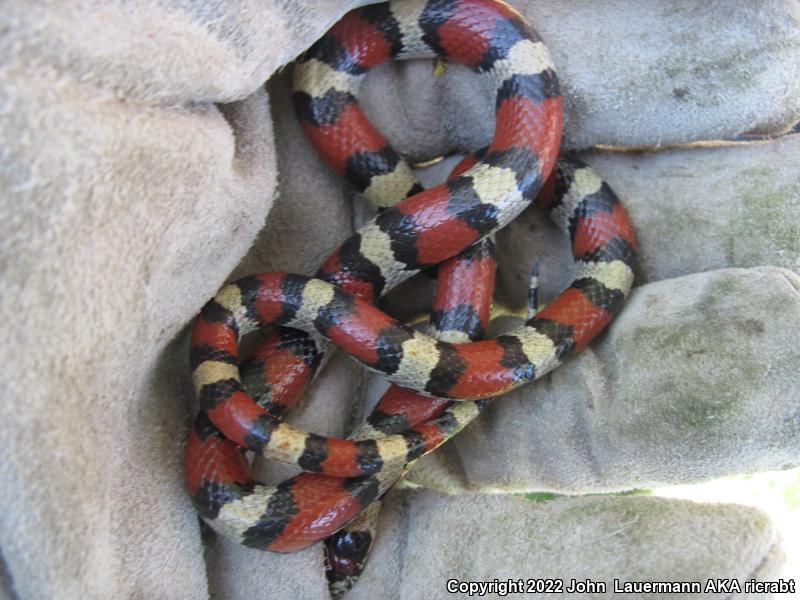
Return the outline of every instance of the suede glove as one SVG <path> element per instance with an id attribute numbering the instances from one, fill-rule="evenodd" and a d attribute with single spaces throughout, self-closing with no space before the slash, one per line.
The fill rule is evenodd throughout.
<path id="1" fill-rule="evenodd" d="M 276 268 L 310 274 L 364 217 L 354 190 L 319 159 L 303 136 L 292 110 L 286 65 L 359 1 L 87 2 L 30 3 L 12 0 L 3 7 L 0 66 L 0 245 L 4 339 L 0 347 L 0 485 L 6 499 L 0 523 L 0 593 L 9 598 L 327 598 L 319 546 L 286 557 L 247 549 L 202 532 L 183 486 L 183 442 L 193 408 L 185 330 L 202 305 L 230 278 Z M 781 574 L 780 532 L 761 512 L 736 505 L 703 505 L 652 497 L 580 496 L 535 503 L 513 493 L 535 491 L 584 494 L 707 480 L 730 474 L 787 468 L 800 464 L 798 357 L 800 266 L 800 136 L 786 135 L 758 143 L 682 145 L 755 132 L 778 136 L 800 118 L 800 3 L 668 1 L 517 1 L 553 53 L 566 100 L 565 148 L 574 149 L 610 183 L 630 211 L 642 247 L 637 286 L 621 315 L 586 351 L 541 381 L 500 399 L 467 430 L 412 470 L 408 488 L 389 495 L 373 557 L 351 598 L 447 598 L 446 582 L 541 578 L 621 580 L 771 579 Z M 380 67 L 364 82 L 363 108 L 398 150 L 414 162 L 485 146 L 494 129 L 491 96 L 480 78 L 454 64 L 438 77 L 428 61 Z M 539 214 L 529 210 L 498 235 L 500 298 L 520 304 L 531 262 L 540 261 L 545 303 L 570 279 L 567 245 Z M 366 410 L 380 385 L 342 354 L 334 356 L 291 421 L 321 434 L 344 435 Z M 424 308 L 410 304 L 406 288 L 385 301 L 398 314 Z M 276 465 L 258 465 L 264 479 L 274 481 L 288 474 Z M 620 153 L 606 147 L 651 148 L 681 145 L 662 152 Z M 420 176 L 441 179 L 445 164 Z"/>

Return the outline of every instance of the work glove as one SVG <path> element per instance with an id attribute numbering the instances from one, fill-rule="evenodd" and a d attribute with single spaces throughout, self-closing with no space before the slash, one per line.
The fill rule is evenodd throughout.
<path id="1" fill-rule="evenodd" d="M 1 589 L 8 598 L 327 598 L 320 546 L 286 556 L 245 549 L 202 528 L 183 486 L 183 444 L 195 406 L 189 380 L 187 328 L 201 307 L 224 282 L 252 272 L 279 269 L 308 274 L 365 219 L 366 208 L 354 190 L 318 158 L 301 132 L 290 102 L 290 62 L 358 2 L 141 2 L 136 4 L 75 2 L 35 6 L 16 0 L 4 7 L 0 91 L 0 244 L 4 340 L 0 347 L 0 484 L 6 501 L 0 523 Z M 780 526 L 760 511 L 734 503 L 712 504 L 617 493 L 797 466 L 800 461 L 799 380 L 800 288 L 800 136 L 787 133 L 800 117 L 800 6 L 795 2 L 584 2 L 515 1 L 551 49 L 565 97 L 565 149 L 577 151 L 612 187 L 630 212 L 640 243 L 640 267 L 632 296 L 607 331 L 551 375 L 499 399 L 453 441 L 416 464 L 404 486 L 388 495 L 372 557 L 351 598 L 447 598 L 449 582 L 522 581 L 540 595 L 537 580 L 602 582 L 627 581 L 739 581 L 788 579 Z M 415 163 L 484 147 L 492 136 L 494 108 L 490 91 L 478 76 L 459 66 L 420 62 L 380 67 L 365 80 L 361 105 L 398 151 Z M 532 263 L 540 262 L 542 302 L 547 303 L 571 278 L 568 244 L 542 216 L 530 209 L 497 235 L 499 303 L 521 305 Z M 291 422 L 321 434 L 345 436 L 369 409 L 382 384 L 340 352 L 331 358 Z M 387 296 L 384 306 L 405 319 L 424 311 L 430 281 L 422 277 Z M 256 461 L 262 479 L 277 482 L 291 471 Z M 419 171 L 429 185 L 444 177 L 448 161 Z M 719 139 L 744 141 L 686 145 Z"/>

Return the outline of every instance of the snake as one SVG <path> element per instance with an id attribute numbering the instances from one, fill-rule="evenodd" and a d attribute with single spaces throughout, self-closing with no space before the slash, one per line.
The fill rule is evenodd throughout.
<path id="1" fill-rule="evenodd" d="M 193 384 L 201 408 L 190 431 L 186 452 L 186 486 L 201 517 L 216 531 L 249 547 L 279 552 L 296 551 L 334 535 L 380 498 L 415 460 L 459 432 L 494 398 L 541 378 L 586 346 L 620 311 L 633 283 L 638 243 L 628 213 L 612 189 L 592 169 L 574 157 L 559 154 L 563 123 L 563 101 L 552 59 L 540 36 L 512 7 L 498 0 L 395 0 L 350 11 L 298 60 L 294 73 L 293 101 L 303 130 L 322 157 L 380 210 L 375 217 L 339 246 L 312 277 L 284 272 L 255 273 L 225 286 L 203 308 L 192 329 L 189 353 Z M 467 341 L 447 325 L 446 310 L 427 335 L 389 316 L 374 305 L 381 296 L 419 272 L 474 250 L 533 203 L 548 212 L 571 246 L 576 273 L 568 288 L 517 328 L 492 338 Z M 463 65 L 488 78 L 495 88 L 495 133 L 488 147 L 469 156 L 445 184 L 422 190 L 408 165 L 365 117 L 357 101 L 359 86 L 369 71 L 389 59 L 436 58 Z M 381 404 L 353 439 L 322 436 L 302 430 L 282 420 L 320 366 L 329 344 L 336 345 L 369 370 L 381 374 L 423 409 L 405 414 L 402 402 Z M 272 487 L 254 481 L 242 449 L 299 468 L 304 472 Z M 239 341 L 249 331 L 275 327 L 250 360 L 239 365 Z M 476 306 L 457 309 L 480 324 Z"/>

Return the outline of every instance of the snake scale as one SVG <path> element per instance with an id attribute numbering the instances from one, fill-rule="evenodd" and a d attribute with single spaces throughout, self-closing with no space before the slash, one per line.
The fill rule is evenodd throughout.
<path id="1" fill-rule="evenodd" d="M 186 453 L 187 488 L 200 515 L 214 529 L 247 546 L 278 552 L 292 552 L 341 532 L 328 540 L 329 577 L 334 594 L 346 589 L 361 570 L 371 539 L 363 541 L 352 528 L 343 529 L 382 496 L 414 461 L 463 429 L 491 399 L 545 375 L 597 335 L 621 308 L 632 285 L 637 243 L 627 212 L 608 185 L 578 159 L 559 155 L 563 118 L 562 98 L 551 57 L 539 36 L 515 10 L 499 0 L 409 0 L 368 6 L 348 13 L 299 60 L 295 68 L 293 100 L 302 127 L 317 151 L 379 209 L 377 216 L 335 250 L 312 278 L 283 272 L 260 273 L 224 286 L 202 310 L 192 330 L 190 359 L 193 381 L 201 409 L 191 430 Z M 440 58 L 467 66 L 491 80 L 495 90 L 496 128 L 490 146 L 464 159 L 445 183 L 424 191 L 405 162 L 359 110 L 358 87 L 368 71 L 388 59 Z M 534 202 L 548 212 L 570 242 L 576 271 L 570 287 L 518 328 L 494 338 L 477 341 L 485 331 L 495 275 L 489 237 Z M 282 420 L 315 373 L 330 342 L 394 384 L 361 428 L 349 440 L 307 433 Z M 373 305 L 379 297 L 418 272 L 440 263 L 436 304 L 428 335 L 391 318 Z M 241 449 L 298 467 L 304 472 L 275 486 L 255 482 Z M 275 327 L 252 357 L 239 366 L 239 339 L 259 327 Z"/>

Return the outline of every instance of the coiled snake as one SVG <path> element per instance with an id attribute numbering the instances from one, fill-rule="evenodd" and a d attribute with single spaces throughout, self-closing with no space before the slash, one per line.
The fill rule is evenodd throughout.
<path id="1" fill-rule="evenodd" d="M 304 130 L 321 155 L 382 211 L 331 254 L 313 278 L 281 272 L 248 276 L 222 288 L 197 317 L 191 340 L 191 372 L 201 408 L 187 443 L 187 487 L 200 514 L 214 529 L 250 547 L 282 552 L 294 551 L 331 536 L 354 519 L 397 481 L 409 464 L 462 429 L 479 413 L 487 400 L 543 376 L 588 343 L 620 309 L 632 285 L 637 241 L 625 210 L 607 184 L 577 159 L 558 156 L 562 127 L 562 99 L 550 55 L 536 32 L 511 7 L 497 0 L 416 0 L 368 6 L 347 14 L 297 62 L 294 78 L 294 103 Z M 408 166 L 361 113 L 355 96 L 365 73 L 385 60 L 434 57 L 461 63 L 490 78 L 496 91 L 496 130 L 489 147 L 464 159 L 445 184 L 423 191 Z M 476 341 L 486 327 L 494 277 L 490 242 L 480 242 L 515 218 L 533 200 L 550 214 L 569 239 L 575 260 L 575 279 L 565 291 L 517 329 L 492 339 Z M 315 372 L 330 341 L 395 384 L 353 439 L 329 438 L 305 432 L 281 420 Z M 421 270 L 441 263 L 432 335 L 423 334 L 381 312 L 372 304 L 383 294 Z M 329 542 L 332 590 L 341 590 L 363 565 L 357 536 L 341 534 Z M 242 447 L 306 471 L 272 488 L 255 482 L 242 455 Z M 277 327 L 251 359 L 239 369 L 239 338 L 256 327 Z M 485 283 L 475 284 L 476 269 Z"/>

